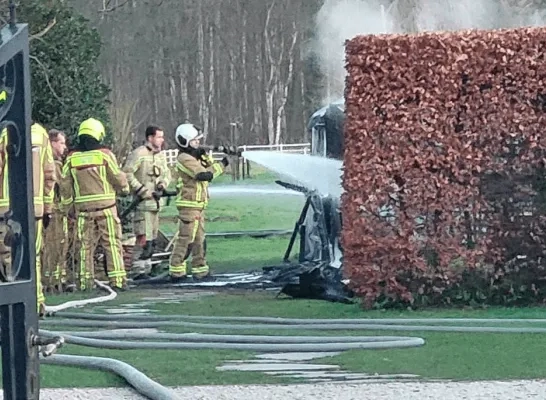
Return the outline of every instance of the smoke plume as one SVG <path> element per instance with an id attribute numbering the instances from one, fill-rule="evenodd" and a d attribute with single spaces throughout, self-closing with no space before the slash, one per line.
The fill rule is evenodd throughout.
<path id="1" fill-rule="evenodd" d="M 312 50 L 320 64 L 320 71 L 324 78 L 322 90 L 323 103 L 326 104 L 343 97 L 345 81 L 345 55 L 344 42 L 358 35 L 404 32 L 389 11 L 400 5 L 400 0 L 386 0 L 382 3 L 378 0 L 326 0 L 315 18 L 315 39 Z M 418 31 L 509 28 L 524 26 L 544 26 L 546 21 L 546 13 L 544 9 L 533 5 L 528 1 L 518 3 L 526 6 L 511 6 L 497 0 L 413 0 L 413 6 L 405 12 L 414 17 L 414 28 Z M 406 5 L 411 2 L 405 0 Z"/>
<path id="2" fill-rule="evenodd" d="M 344 42 L 360 34 L 376 34 L 392 32 L 393 22 L 388 16 L 383 17 L 381 7 L 377 7 L 378 1 L 342 0 L 325 0 L 324 4 L 316 16 L 316 38 L 314 44 L 314 52 L 320 64 L 321 72 L 324 76 L 323 87 L 323 102 L 328 103 L 342 97 L 345 83 L 345 53 Z"/>

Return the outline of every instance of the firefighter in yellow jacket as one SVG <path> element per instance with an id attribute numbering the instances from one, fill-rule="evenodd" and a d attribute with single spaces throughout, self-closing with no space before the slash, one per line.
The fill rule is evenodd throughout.
<path id="1" fill-rule="evenodd" d="M 199 147 L 202 136 L 197 128 L 192 124 L 187 123 L 181 125 L 176 129 L 175 138 L 179 148 L 179 153 L 176 164 L 176 169 L 178 177 L 177 184 L 178 195 L 176 201 L 176 205 L 179 212 L 179 229 L 170 259 L 169 272 L 173 282 L 183 281 L 188 275 L 187 266 L 187 259 L 192 256 L 191 270 L 193 278 L 197 280 L 204 279 L 210 276 L 209 266 L 206 261 L 204 243 L 205 237 L 204 212 L 209 200 L 208 186 L 211 181 L 223 173 L 224 169 L 229 163 L 225 156 L 220 164 L 207 155 L 205 150 Z"/>
<path id="2" fill-rule="evenodd" d="M 54 189 L 53 211 L 50 223 L 44 233 L 44 250 L 42 259 L 44 280 L 44 284 L 46 291 L 54 291 L 62 292 L 73 289 L 73 276 L 69 283 L 67 280 L 67 262 L 69 242 L 68 229 L 68 218 L 60 210 L 60 195 L 59 182 L 57 182 Z M 62 174 L 62 169 L 67 148 L 66 143 L 66 136 L 64 132 L 56 129 L 50 129 L 48 133 L 53 153 L 57 177 L 59 181 Z"/>
<path id="3" fill-rule="evenodd" d="M 133 221 L 133 230 L 136 237 L 136 241 L 133 256 L 133 263 L 130 274 L 133 277 L 150 274 L 152 268 L 151 259 L 155 246 L 159 228 L 159 214 L 161 210 L 163 199 L 159 197 L 161 192 L 167 188 L 171 181 L 171 173 L 164 153 L 161 152 L 164 140 L 164 130 L 154 125 L 147 127 L 145 132 L 146 140 L 145 144 L 135 149 L 128 157 L 124 170 L 127 175 L 128 181 L 134 196 L 138 196 L 143 200 L 135 211 Z"/>
<path id="4" fill-rule="evenodd" d="M 107 276 L 111 287 L 117 291 L 127 289 L 121 241 L 122 232 L 121 223 L 117 213 L 116 202 L 116 192 L 126 196 L 129 192 L 129 186 L 124 172 L 119 168 L 115 155 L 107 148 L 102 145 L 105 134 L 105 129 L 102 123 L 93 117 L 82 122 L 79 127 L 77 148 L 69 154 L 63 167 L 60 187 L 62 208 L 66 213 L 73 205 L 76 215 L 77 235 L 80 248 L 79 257 L 78 277 L 79 289 L 88 291 L 94 287 L 93 279 L 95 278 L 94 259 L 94 254 L 97 243 L 101 245 L 105 252 Z M 97 275 L 103 275 L 98 270 Z"/>
<path id="5" fill-rule="evenodd" d="M 56 180 L 55 168 L 52 151 L 47 132 L 40 124 L 34 123 L 31 127 L 32 161 L 34 205 L 36 238 L 35 242 L 36 250 L 36 275 L 37 297 L 37 306 L 40 314 L 44 313 L 45 298 L 42 285 L 41 262 L 41 254 L 43 246 L 43 228 L 49 224 L 52 211 L 53 191 Z M 6 150 L 8 138 L 7 129 L 4 129 L 0 136 L 0 167 L 1 183 L 2 187 L 0 191 L 0 216 L 10 209 L 8 170 L 8 154 Z M 3 243 L 7 232 L 7 228 L 3 220 L 0 230 L 0 255 L 5 274 L 11 274 L 11 249 Z"/>

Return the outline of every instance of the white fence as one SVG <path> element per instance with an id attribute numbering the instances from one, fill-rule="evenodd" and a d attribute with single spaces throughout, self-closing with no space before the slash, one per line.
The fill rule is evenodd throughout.
<path id="1" fill-rule="evenodd" d="M 300 144 L 289 144 L 267 145 L 248 145 L 238 146 L 238 150 L 243 151 L 270 151 L 290 153 L 303 154 L 309 154 L 310 150 L 310 143 L 302 143 Z M 178 149 L 169 149 L 163 151 L 166 156 L 168 165 L 171 166 L 175 165 L 178 154 Z M 210 152 L 214 158 L 219 160 L 226 155 L 223 153 L 218 153 Z"/>

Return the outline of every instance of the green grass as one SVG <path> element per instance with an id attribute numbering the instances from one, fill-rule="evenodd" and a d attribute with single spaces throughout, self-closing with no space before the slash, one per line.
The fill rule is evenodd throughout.
<path id="1" fill-rule="evenodd" d="M 250 175 L 245 177 L 245 179 L 242 179 L 242 168 L 240 171 L 241 175 L 241 179 L 235 181 L 231 172 L 231 166 L 228 166 L 227 171 L 219 177 L 214 180 L 214 184 L 234 184 L 238 185 L 259 184 L 264 184 L 273 183 L 278 177 L 276 174 L 269 171 L 260 165 L 250 161 Z"/>
<path id="2" fill-rule="evenodd" d="M 219 372 L 214 369 L 229 360 L 252 358 L 252 353 L 217 350 L 191 350 L 175 351 L 157 350 L 153 351 L 133 350 L 99 350 L 69 345 L 70 354 L 79 355 L 90 355 L 102 357 L 114 358 L 128 363 L 163 385 L 175 386 L 215 384 L 238 384 L 242 382 L 249 384 L 284 383 L 289 382 L 290 380 L 272 377 L 258 373 L 239 372 L 233 371 Z M 90 370 L 44 365 L 41 369 L 41 386 L 51 388 L 76 387 L 107 387 L 128 386 L 123 380 L 114 375 Z"/>
<path id="3" fill-rule="evenodd" d="M 281 263 L 285 252 L 289 242 L 289 237 L 285 236 L 277 236 L 279 237 L 259 238 L 251 238 L 253 237 L 234 239 L 236 238 L 213 238 L 207 239 L 207 260 L 214 273 L 224 273 L 244 271 L 259 269 L 268 265 L 277 265 Z M 292 253 L 292 259 L 296 258 L 297 248 Z"/>
<path id="4" fill-rule="evenodd" d="M 205 212 L 206 232 L 217 232 L 251 230 L 273 230 L 292 229 L 300 214 L 304 204 L 304 196 L 263 195 L 238 196 L 230 197 L 224 196 L 211 199 L 208 207 Z M 161 217 L 161 230 L 168 235 L 172 235 L 176 228 L 178 211 L 174 205 L 170 205 L 163 210 Z"/>
<path id="5" fill-rule="evenodd" d="M 406 373 L 420 375 L 423 379 L 436 378 L 463 380 L 543 378 L 546 374 L 546 361 L 541 355 L 543 351 L 544 334 L 510 334 L 376 331 L 320 331 L 266 330 L 258 329 L 249 324 L 248 330 L 232 332 L 228 330 L 198 329 L 204 333 L 219 333 L 297 335 L 393 335 L 423 337 L 426 342 L 424 347 L 409 349 L 369 350 L 349 351 L 335 357 L 314 361 L 339 364 L 343 369 L 353 372 L 380 373 Z M 143 307 L 150 308 L 158 314 L 179 314 L 221 316 L 267 316 L 305 318 L 543 318 L 544 308 L 509 309 L 499 308 L 472 310 L 376 311 L 364 311 L 357 305 L 344 305 L 320 301 L 307 300 L 277 299 L 270 293 L 239 292 L 221 293 L 196 300 L 182 301 L 176 304 L 150 303 L 149 299 L 171 291 L 155 289 L 123 294 L 109 305 L 136 304 L 143 302 Z M 276 378 L 257 373 L 219 372 L 214 369 L 229 359 L 249 359 L 254 355 L 248 352 L 207 350 L 191 351 L 184 350 L 126 351 L 100 350 L 71 345 L 67 345 L 60 353 L 113 357 L 129 363 L 163 384 L 168 385 L 239 384 L 289 382 L 283 378 Z M 117 386 L 123 384 L 118 378 L 101 372 L 43 366 L 42 387 L 62 387 L 76 385 L 84 387 Z M 164 331 L 175 332 L 191 332 L 190 328 L 168 327 Z M 93 306 L 88 311 L 104 312 L 103 306 Z M 520 326 L 546 326 L 542 325 L 520 324 Z M 51 298 L 50 303 L 56 302 L 59 298 Z M 63 301 L 73 296 L 65 294 Z"/>
<path id="6" fill-rule="evenodd" d="M 544 378 L 546 374 L 546 361 L 542 356 L 544 344 L 544 334 L 512 334 L 374 331 L 326 331 L 260 330 L 250 324 L 245 331 L 231 332 L 227 330 L 199 329 L 203 333 L 234 333 L 292 335 L 393 335 L 423 337 L 427 343 L 423 347 L 410 349 L 348 351 L 338 356 L 315 362 L 337 363 L 347 371 L 373 373 L 406 373 L 417 374 L 424 378 L 437 378 L 469 380 L 530 378 Z M 357 305 L 343 305 L 321 301 L 275 298 L 275 293 L 228 291 L 194 300 L 164 303 L 149 300 L 178 290 L 141 289 L 121 294 L 106 306 L 113 307 L 139 303 L 159 314 L 185 314 L 219 316 L 264 316 L 306 318 L 544 318 L 545 308 L 504 308 L 449 310 L 433 309 L 418 311 L 364 311 Z M 123 351 L 103 350 L 67 344 L 59 353 L 111 357 L 127 362 L 162 384 L 174 386 L 187 385 L 273 383 L 292 382 L 286 379 L 258 373 L 236 372 L 219 372 L 214 369 L 230 359 L 248 359 L 253 357 L 253 353 L 233 351 L 201 350 L 196 351 L 182 350 L 129 350 Z M 235 230 L 291 229 L 300 213 L 304 199 L 287 196 L 255 196 L 246 198 L 212 198 L 207 214 L 207 231 L 212 232 Z M 208 260 L 214 272 L 224 272 L 256 268 L 281 261 L 289 240 L 287 236 L 264 239 L 244 238 L 208 238 Z M 96 371 L 44 365 L 41 369 L 41 387 L 92 387 L 121 386 L 126 384 L 113 375 Z M 87 297 L 82 293 L 48 297 L 47 303 L 52 305 Z M 168 220 L 177 214 L 172 207 L 165 211 L 162 228 L 169 229 Z M 98 305 L 76 311 L 105 312 L 104 306 Z M 170 332 L 191 332 L 189 328 L 169 327 L 163 330 Z M 56 329 L 51 324 L 43 328 Z M 57 329 L 70 330 L 67 326 Z"/>

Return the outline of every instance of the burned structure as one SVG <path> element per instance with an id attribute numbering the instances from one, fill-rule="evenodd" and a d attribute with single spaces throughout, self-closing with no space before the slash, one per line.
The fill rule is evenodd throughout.
<path id="1" fill-rule="evenodd" d="M 341 235 L 342 221 L 340 211 L 340 199 L 331 195 L 325 195 L 301 186 L 275 181 L 280 185 L 288 189 L 301 191 L 307 199 L 296 223 L 283 260 L 285 264 L 281 267 L 268 267 L 264 269 L 273 282 L 286 282 L 281 291 L 293 297 L 318 298 L 334 301 L 348 302 L 351 295 L 343 282 L 343 262 L 342 250 L 339 240 Z M 342 98 L 316 111 L 310 118 L 307 129 L 311 137 L 311 155 L 321 157 L 343 160 L 343 146 L 344 102 Z M 290 257 L 299 236 L 297 263 L 290 263 Z"/>

